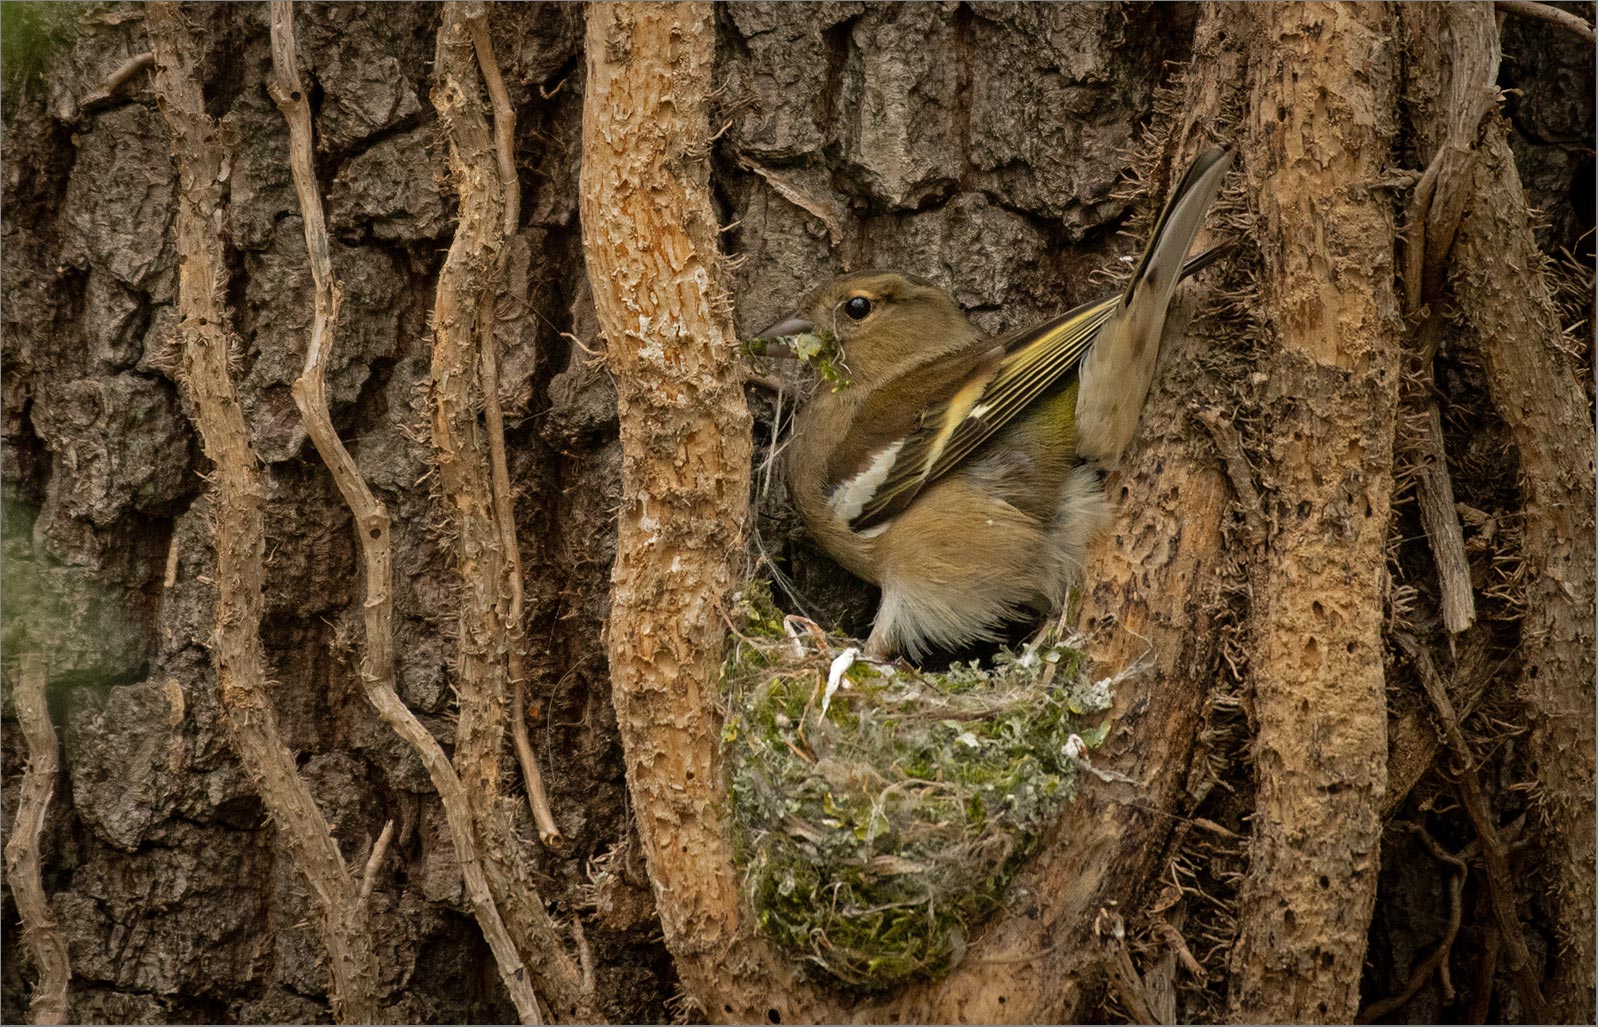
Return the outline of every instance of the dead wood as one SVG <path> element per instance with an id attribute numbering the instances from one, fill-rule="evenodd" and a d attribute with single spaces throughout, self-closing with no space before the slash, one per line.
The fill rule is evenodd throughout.
<path id="1" fill-rule="evenodd" d="M 1386 197 L 1354 186 L 1382 175 L 1396 134 L 1397 66 L 1389 51 L 1393 16 L 1383 5 L 1255 5 L 1250 103 L 1242 155 L 1259 209 L 1259 248 L 1265 259 L 1257 299 L 1266 328 L 1263 412 L 1270 434 L 1264 442 L 1275 513 L 1272 535 L 1252 566 L 1255 799 L 1249 873 L 1241 892 L 1229 1015 L 1238 1022 L 1347 1021 L 1355 1015 L 1380 856 L 1380 799 L 1386 785 L 1386 697 L 1382 664 L 1383 590 L 1400 351 L 1399 301 L 1394 291 L 1394 224 Z"/>
<path id="2" fill-rule="evenodd" d="M 1547 1008 L 1520 921 L 1519 902 L 1508 864 L 1508 851 L 1493 820 L 1478 773 L 1475 755 L 1465 738 L 1446 685 L 1427 651 L 1407 632 L 1393 632 L 1394 639 L 1415 666 L 1428 699 L 1438 719 L 1441 737 L 1453 754 L 1461 802 L 1477 833 L 1492 905 L 1501 938 L 1508 946 L 1509 966 L 1529 1022 L 1547 1022 Z"/>
<path id="3" fill-rule="evenodd" d="M 315 174 L 310 110 L 296 55 L 292 0 L 276 0 L 271 8 L 274 72 L 270 91 L 289 125 L 291 162 L 314 286 L 313 322 L 304 368 L 292 391 L 306 429 L 350 509 L 361 548 L 366 575 L 365 652 L 360 671 L 367 697 L 382 719 L 415 750 L 441 798 L 469 901 L 500 971 L 500 975 L 523 1023 L 542 1022 L 532 981 L 504 925 L 485 877 L 464 789 L 440 744 L 400 699 L 396 690 L 392 619 L 392 547 L 387 507 L 370 490 L 354 459 L 337 434 L 328 408 L 325 380 L 344 290 L 333 269 L 320 191 Z M 375 870 L 392 836 L 393 822 L 389 821 L 371 854 L 361 884 L 360 901 L 363 906 L 373 884 Z"/>
<path id="4" fill-rule="evenodd" d="M 554 820 L 526 723 L 526 675 L 523 667 L 525 642 L 523 572 L 515 525 L 514 500 L 508 474 L 495 339 L 496 299 L 492 290 L 483 298 L 478 323 L 485 421 L 491 461 L 494 511 L 505 556 L 509 607 L 508 671 L 512 696 L 511 721 L 513 742 L 532 814 L 543 845 L 559 853 L 564 847 L 564 839 Z M 504 197 L 503 228 L 496 245 L 495 277 L 502 281 L 511 241 L 519 223 L 520 185 L 514 164 L 515 114 L 495 58 L 484 9 L 473 7 L 467 19 L 475 53 L 494 110 L 493 133 L 496 161 Z"/>
<path id="5" fill-rule="evenodd" d="M 43 654 L 31 648 L 19 655 L 10 695 L 28 754 L 15 812 L 4 848 L 7 882 L 15 902 L 27 946 L 39 975 L 28 1003 L 32 1024 L 63 1024 L 69 1022 L 70 963 L 66 944 L 45 892 L 41 873 L 40 840 L 61 766 L 59 748 L 46 697 L 46 666 Z"/>
<path id="6" fill-rule="evenodd" d="M 229 362 L 233 342 L 226 296 L 228 274 L 223 254 L 222 198 L 231 156 L 220 127 L 207 115 L 195 69 L 198 49 L 178 4 L 150 3 L 146 19 L 155 56 L 157 102 L 171 129 L 180 180 L 176 232 L 180 260 L 178 302 L 183 384 L 192 402 L 205 453 L 213 461 L 216 490 L 217 599 L 212 651 L 226 728 L 242 766 L 255 785 L 295 865 L 311 888 L 330 962 L 332 1007 L 339 1022 L 377 1022 L 377 964 L 367 918 L 327 823 L 298 773 L 294 757 L 280 737 L 276 717 L 268 699 L 260 627 L 263 605 L 264 493 L 261 472 L 231 380 Z"/>
<path id="7" fill-rule="evenodd" d="M 1530 719 L 1537 824 L 1554 882 L 1559 950 L 1547 990 L 1557 1003 L 1549 1015 L 1584 1023 L 1594 1016 L 1595 817 L 1594 718 L 1594 434 L 1591 406 L 1564 347 L 1543 259 L 1532 235 L 1524 193 L 1502 120 L 1489 114 L 1497 97 L 1498 31 L 1491 10 L 1479 5 L 1448 5 L 1407 11 L 1405 21 L 1417 75 L 1440 100 L 1433 118 L 1416 125 L 1422 147 L 1454 152 L 1461 210 L 1446 277 L 1458 308 L 1461 344 L 1481 358 L 1490 400 L 1509 430 L 1519 462 L 1524 512 L 1524 617 L 1521 623 L 1522 671 L 1516 688 Z"/>
<path id="8" fill-rule="evenodd" d="M 565 951 L 528 872 L 518 839 L 500 802 L 511 640 L 506 548 L 496 512 L 490 445 L 479 422 L 482 321 L 495 285 L 496 250 L 503 244 L 505 196 L 480 95 L 470 20 L 482 12 L 479 4 L 446 4 L 438 35 L 432 96 L 449 145 L 449 162 L 459 198 L 460 221 L 438 280 L 432 319 L 432 444 L 461 583 L 457 679 L 459 713 L 454 760 L 471 810 L 491 894 L 528 968 L 537 976 L 539 989 L 557 1019 L 593 1017 L 579 969 Z"/>

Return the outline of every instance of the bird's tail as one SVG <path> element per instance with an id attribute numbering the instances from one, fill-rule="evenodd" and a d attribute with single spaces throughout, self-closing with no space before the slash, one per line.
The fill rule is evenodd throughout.
<path id="1" fill-rule="evenodd" d="M 1201 154 L 1188 168 L 1156 221 L 1149 243 L 1119 303 L 1120 309 L 1106 322 L 1082 362 L 1076 416 L 1079 458 L 1106 463 L 1114 462 L 1132 438 L 1151 382 L 1168 308 L 1179 281 L 1213 259 L 1214 249 L 1189 262 L 1187 255 L 1234 156 L 1229 148 L 1215 147 Z"/>

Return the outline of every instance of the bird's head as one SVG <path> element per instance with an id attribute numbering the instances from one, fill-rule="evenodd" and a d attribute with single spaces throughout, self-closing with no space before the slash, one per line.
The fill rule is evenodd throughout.
<path id="1" fill-rule="evenodd" d="M 967 347 L 977 338 L 977 331 L 947 292 L 920 278 L 891 271 L 861 271 L 838 277 L 811 292 L 793 314 L 760 334 L 766 353 L 794 355 L 794 341 L 810 335 L 820 342 L 823 358 L 837 362 L 839 376 L 854 385 L 870 388 L 931 357 Z M 809 356 L 801 343 L 798 356 Z"/>

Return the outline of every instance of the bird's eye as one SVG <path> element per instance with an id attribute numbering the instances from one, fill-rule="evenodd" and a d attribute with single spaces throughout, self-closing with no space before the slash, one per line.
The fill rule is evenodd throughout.
<path id="1" fill-rule="evenodd" d="M 844 305 L 844 311 L 852 320 L 860 320 L 864 318 L 870 313 L 872 306 L 871 301 L 863 296 L 856 296 L 849 299 Z"/>

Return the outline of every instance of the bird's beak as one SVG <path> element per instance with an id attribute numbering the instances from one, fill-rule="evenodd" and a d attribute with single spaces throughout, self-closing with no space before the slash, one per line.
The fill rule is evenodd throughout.
<path id="1" fill-rule="evenodd" d="M 795 354 L 794 350 L 787 340 L 795 336 L 813 332 L 814 324 L 807 319 L 796 316 L 790 316 L 774 324 L 757 334 L 748 345 L 749 352 L 770 357 L 782 357 L 793 358 Z"/>

